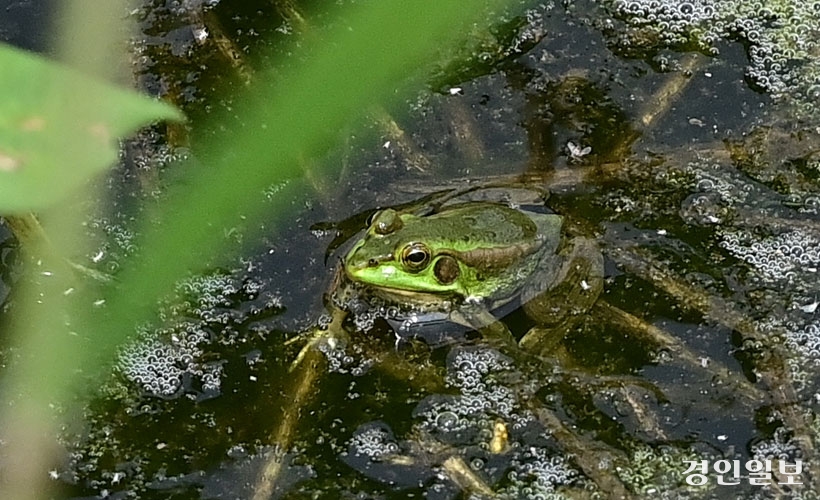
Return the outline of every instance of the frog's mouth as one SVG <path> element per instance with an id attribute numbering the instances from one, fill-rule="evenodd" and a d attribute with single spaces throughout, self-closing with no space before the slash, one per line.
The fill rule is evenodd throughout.
<path id="1" fill-rule="evenodd" d="M 454 301 L 457 302 L 464 298 L 452 291 L 433 292 L 427 291 L 409 290 L 390 286 L 369 284 L 355 279 L 348 275 L 347 278 L 352 281 L 355 285 L 361 287 L 363 293 L 386 300 L 392 303 L 402 304 L 414 307 L 420 306 L 447 309 Z"/>
<path id="2" fill-rule="evenodd" d="M 382 299 L 414 309 L 418 309 L 428 311 L 432 310 L 441 311 L 449 311 L 456 303 L 461 302 L 459 298 L 452 294 L 436 293 L 414 292 L 398 289 L 381 288 L 372 290 L 373 295 Z"/>
<path id="3" fill-rule="evenodd" d="M 442 300 L 442 299 L 453 295 L 452 293 L 442 292 L 429 292 L 412 290 L 408 290 L 400 288 L 380 285 L 378 286 L 365 284 L 364 286 L 369 290 L 371 290 L 376 293 L 383 292 L 405 298 L 420 297 L 428 297 L 432 300 Z"/>

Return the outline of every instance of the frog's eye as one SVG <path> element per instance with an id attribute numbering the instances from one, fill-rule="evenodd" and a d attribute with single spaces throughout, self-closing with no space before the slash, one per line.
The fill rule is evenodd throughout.
<path id="1" fill-rule="evenodd" d="M 431 259 L 431 254 L 429 249 L 423 243 L 411 243 L 403 248 L 401 255 L 401 260 L 404 266 L 411 272 L 416 272 L 425 268 L 429 263 Z"/>
<path id="2" fill-rule="evenodd" d="M 401 229 L 403 225 L 402 221 L 398 213 L 392 209 L 385 209 L 372 214 L 368 219 L 368 225 L 377 235 L 387 235 L 395 232 Z"/>

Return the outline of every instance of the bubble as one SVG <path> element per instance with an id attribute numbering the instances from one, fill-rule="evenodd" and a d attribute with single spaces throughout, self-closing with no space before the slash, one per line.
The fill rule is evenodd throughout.
<path id="1" fill-rule="evenodd" d="M 714 189 L 715 187 L 715 183 L 713 180 L 709 179 L 700 179 L 702 180 L 698 181 L 697 188 L 698 191 L 710 191 Z"/>
<path id="2" fill-rule="evenodd" d="M 820 207 L 820 196 L 807 196 L 803 203 L 805 208 L 816 210 Z M 817 90 L 818 94 L 817 98 L 820 98 L 820 87 L 819 85 Z"/>
<path id="3" fill-rule="evenodd" d="M 435 419 L 435 424 L 440 430 L 445 431 L 451 430 L 457 426 L 459 420 L 458 415 L 451 411 L 445 411 L 437 415 Z"/>
<path id="4" fill-rule="evenodd" d="M 511 485 L 507 488 L 508 492 L 517 491 L 516 498 L 554 498 L 554 493 L 559 486 L 571 484 L 579 473 L 567 465 L 566 460 L 560 456 L 553 456 L 543 448 L 530 447 L 523 451 L 511 464 L 513 469 L 506 475 Z"/>
<path id="5" fill-rule="evenodd" d="M 385 425 L 380 423 L 364 424 L 355 431 L 348 444 L 348 450 L 352 455 L 361 456 L 366 456 L 372 459 L 379 459 L 385 456 L 398 453 L 400 449 L 394 438 L 391 430 Z"/>
<path id="6" fill-rule="evenodd" d="M 748 244 L 744 244 L 740 233 L 735 233 L 731 239 L 724 238 L 720 245 L 735 255 L 749 263 L 760 273 L 761 277 L 770 282 L 781 280 L 793 280 L 799 277 L 796 270 L 820 264 L 812 252 L 820 242 L 816 237 L 802 230 L 797 229 L 792 231 L 773 236 Z M 732 233 L 727 230 L 724 235 Z"/>

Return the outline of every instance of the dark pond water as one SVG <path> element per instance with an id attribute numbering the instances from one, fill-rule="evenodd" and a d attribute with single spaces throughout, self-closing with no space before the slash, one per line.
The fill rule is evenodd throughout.
<path id="1" fill-rule="evenodd" d="M 390 110 L 377 110 L 315 163 L 340 168 L 315 179 L 311 189 L 296 196 L 283 184 L 250 195 L 287 201 L 293 212 L 282 227 L 237 228 L 231 234 L 242 255 L 178 286 L 176 295 L 160 306 L 162 323 L 145 327 L 123 351 L 114 374 L 85 412 L 85 420 L 61 436 L 67 454 L 53 472 L 61 495 L 70 498 L 251 498 L 259 490 L 262 467 L 281 463 L 273 498 L 607 498 L 611 497 L 722 498 L 810 497 L 815 484 L 820 323 L 815 315 L 820 258 L 818 113 L 810 106 L 812 65 L 793 49 L 788 67 L 779 65 L 777 12 L 764 19 L 737 6 L 619 2 L 518 3 L 430 76 L 429 85 Z M 355 333 L 346 345 L 323 344 L 329 367 L 319 371 L 310 397 L 295 403 L 300 370 L 288 371 L 303 342 L 285 343 L 329 319 L 323 298 L 346 246 L 326 255 L 337 234 L 359 230 L 372 209 L 407 203 L 439 189 L 523 175 L 532 186 L 550 188 L 549 208 L 565 217 L 565 234 L 593 238 L 605 256 L 605 287 L 598 302 L 554 348 L 535 361 L 507 356 L 470 334 L 457 343 L 433 346 L 417 340 L 397 339 L 385 320 L 364 313 L 345 325 Z M 185 148 L 176 147 L 175 131 L 147 130 L 125 146 L 125 158 L 104 188 L 114 201 L 87 226 L 102 242 L 90 264 L 113 274 L 134 249 L 134 219 L 162 190 L 171 160 L 241 123 L 209 123 L 208 117 L 229 107 L 244 78 L 272 62 L 288 64 L 288 53 L 276 53 L 303 30 L 285 2 L 144 2 L 130 14 L 140 26 L 138 82 L 146 91 L 183 105 L 192 120 Z M 716 486 L 717 472 L 708 472 L 708 485 L 696 489 L 685 482 L 686 460 L 737 460 L 742 465 L 751 460 L 804 460 L 803 486 L 750 484 L 745 468 L 735 486 Z M 5 2 L 0 38 L 41 50 L 46 3 Z M 295 6 L 316 30 L 330 21 L 322 5 Z M 15 247 L 0 226 L 0 266 L 9 270 Z M 285 450 L 275 447 L 277 433 L 289 414 L 298 414 Z M 521 337 L 533 323 L 518 310 L 504 320 Z M 232 62 L 215 41 L 221 36 L 242 56 Z M 818 24 L 818 11 L 803 12 L 797 4 L 791 10 Z M 688 37 L 710 37 L 699 47 Z M 326 224 L 346 220 L 336 231 Z"/>
<path id="2" fill-rule="evenodd" d="M 49 46 L 49 34 L 54 10 L 54 2 L 42 0 L 2 0 L 0 4 L 0 40 L 25 49 L 41 52 L 46 51 Z"/>

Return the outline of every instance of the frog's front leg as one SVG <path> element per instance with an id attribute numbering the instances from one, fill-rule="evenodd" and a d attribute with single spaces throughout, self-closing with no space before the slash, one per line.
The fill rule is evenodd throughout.
<path id="1" fill-rule="evenodd" d="M 547 289 L 539 292 L 537 287 L 532 291 L 522 294 L 523 307 L 528 316 L 537 322 L 537 326 L 532 329 L 520 340 L 519 345 L 529 352 L 544 354 L 552 353 L 561 342 L 566 334 L 576 326 L 578 321 L 593 305 L 603 289 L 603 256 L 593 240 L 579 237 L 573 239 L 561 253 L 563 263 L 557 274 L 551 281 L 554 285 Z"/>
<path id="2" fill-rule="evenodd" d="M 509 354 L 512 349 L 517 349 L 517 344 L 512 334 L 506 325 L 493 316 L 482 304 L 471 304 L 469 305 L 464 305 L 450 313 L 449 319 L 455 323 L 463 325 L 479 332 L 486 341 L 501 351 Z"/>

